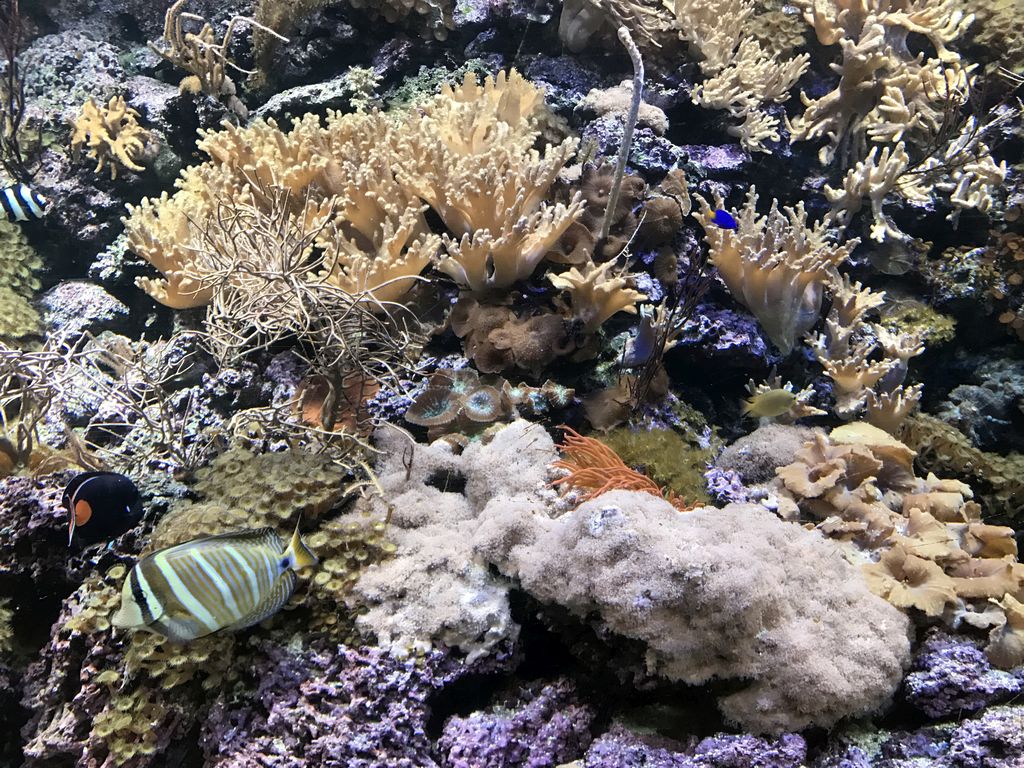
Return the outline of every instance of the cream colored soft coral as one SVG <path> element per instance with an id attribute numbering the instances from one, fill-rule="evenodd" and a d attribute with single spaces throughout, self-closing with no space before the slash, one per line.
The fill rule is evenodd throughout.
<path id="1" fill-rule="evenodd" d="M 705 81 L 694 89 L 693 102 L 701 106 L 724 110 L 738 122 L 728 129 L 729 133 L 739 137 L 744 147 L 752 151 L 768 152 L 765 142 L 779 140 L 778 119 L 763 110 L 763 105 L 770 102 L 781 103 L 789 97 L 789 92 L 808 67 L 810 57 L 805 53 L 783 59 L 764 49 L 759 41 L 747 30 L 755 9 L 753 0 L 663 0 L 666 7 L 674 13 L 680 37 L 687 42 L 698 59 Z"/>
<path id="2" fill-rule="evenodd" d="M 851 418 L 870 403 L 873 420 L 894 432 L 914 408 L 921 395 L 921 387 L 903 387 L 909 359 L 924 352 L 923 337 L 914 333 L 897 334 L 867 319 L 868 313 L 881 305 L 885 295 L 870 290 L 844 276 L 842 280 L 834 285 L 835 298 L 826 321 L 825 332 L 814 335 L 811 339 L 812 350 L 828 376 L 832 379 L 836 414 L 843 418 Z"/>
<path id="3" fill-rule="evenodd" d="M 637 313 L 636 302 L 645 300 L 647 296 L 629 287 L 630 280 L 628 276 L 610 274 L 616 262 L 608 262 L 599 266 L 591 262 L 584 266 L 582 271 L 574 267 L 565 273 L 548 275 L 548 279 L 556 288 L 567 291 L 570 295 L 574 319 L 581 321 L 586 332 L 596 331 L 608 318 L 621 311 L 633 314 Z"/>
<path id="4" fill-rule="evenodd" d="M 771 340 L 785 353 L 790 352 L 799 338 L 818 322 L 824 290 L 836 280 L 836 267 L 847 259 L 857 240 L 852 240 L 841 246 L 828 242 L 824 223 L 809 225 L 802 204 L 780 211 L 775 200 L 767 216 L 759 216 L 756 209 L 758 198 L 755 188 L 750 188 L 744 207 L 736 215 L 737 229 L 727 229 L 712 223 L 714 211 L 723 204 L 718 198 L 714 209 L 705 199 L 697 196 L 702 209 L 696 216 L 703 224 L 713 263 L 735 299 L 753 313 Z"/>
<path id="5" fill-rule="evenodd" d="M 111 98 L 105 107 L 97 105 L 91 97 L 82 105 L 81 113 L 74 123 L 71 141 L 72 151 L 77 156 L 85 145 L 88 155 L 97 162 L 95 172 L 101 172 L 105 166 L 109 166 L 111 178 L 116 179 L 119 166 L 139 173 L 145 169 L 139 162 L 150 134 L 138 124 L 139 113 L 128 106 L 123 96 L 118 95 Z"/>
<path id="6" fill-rule="evenodd" d="M 478 84 L 471 73 L 460 87 L 448 90 L 424 108 L 424 113 L 396 138 L 396 177 L 401 186 L 433 208 L 452 235 L 444 238 L 447 255 L 437 266 L 461 285 L 475 291 L 505 288 L 530 275 L 584 208 L 580 196 L 574 196 L 567 205 L 546 203 L 553 181 L 576 149 L 576 140 L 567 139 L 557 146 L 548 145 L 543 155 L 532 148 L 539 134 L 534 125 L 537 107 L 543 102 L 538 90 L 514 73 Z"/>
<path id="7" fill-rule="evenodd" d="M 447 228 L 443 241 L 448 255 L 438 265 L 461 285 L 476 290 L 501 289 L 529 276 L 583 209 L 578 196 L 566 204 L 547 204 L 551 186 L 577 145 L 570 138 L 542 154 L 535 150 L 537 114 L 544 100 L 539 90 L 513 71 L 479 83 L 472 75 L 420 106 L 418 112 L 393 116 L 376 113 L 306 115 L 284 130 L 271 120 L 204 133 L 198 145 L 211 160 L 186 170 L 177 183 L 178 193 L 132 207 L 126 223 L 130 246 L 163 273 L 163 278 L 139 280 L 139 285 L 159 301 L 178 308 L 208 304 L 214 287 L 230 270 L 229 259 L 216 252 L 216 230 L 224 228 L 224 207 L 237 202 L 268 211 L 286 195 L 280 221 L 294 221 L 305 228 L 298 239 L 311 232 L 317 251 L 308 275 L 328 286 L 362 294 L 376 303 L 399 300 L 436 255 L 443 240 L 430 232 L 423 214 L 429 205 Z M 324 221 L 284 215 L 329 203 L 330 213 Z"/>
<path id="8" fill-rule="evenodd" d="M 950 103 L 956 107 L 966 102 L 972 67 L 965 65 L 947 45 L 962 36 L 974 17 L 962 13 L 956 0 L 796 0 L 823 46 L 840 45 L 841 58 L 831 68 L 841 77 L 834 90 L 815 100 L 802 93 L 806 112 L 791 122 L 792 141 L 828 138 L 828 143 L 820 150 L 820 160 L 827 164 L 836 159 L 845 167 L 867 156 L 871 143 L 904 141 L 923 146 L 938 132 Z M 927 38 L 937 51 L 934 58 L 911 54 L 908 38 L 912 33 Z"/>

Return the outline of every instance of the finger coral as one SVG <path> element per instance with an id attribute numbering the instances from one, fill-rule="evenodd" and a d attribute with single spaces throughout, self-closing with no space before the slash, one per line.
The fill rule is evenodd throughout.
<path id="1" fill-rule="evenodd" d="M 823 46 L 840 45 L 841 58 L 831 68 L 840 76 L 836 89 L 817 99 L 801 94 L 806 111 L 791 122 L 792 141 L 827 139 L 818 156 L 824 165 L 836 159 L 843 168 L 868 156 L 870 144 L 905 141 L 923 146 L 939 131 L 948 102 L 958 105 L 965 103 L 971 67 L 963 64 L 958 54 L 947 46 L 963 35 L 974 17 L 961 11 L 956 0 L 798 0 L 798 5 Z M 934 46 L 935 56 L 914 55 L 907 43 L 911 35 L 921 35 Z"/>
<path id="2" fill-rule="evenodd" d="M 715 208 L 698 195 L 701 211 L 695 215 L 704 227 L 704 237 L 710 248 L 712 261 L 734 298 L 752 312 L 770 339 L 784 353 L 789 353 L 798 341 L 818 320 L 825 289 L 837 281 L 836 267 L 848 258 L 857 241 L 852 240 L 843 245 L 828 243 L 825 223 L 809 226 L 803 204 L 780 211 L 775 200 L 767 216 L 758 216 L 756 209 L 758 198 L 755 188 L 750 188 L 743 208 L 736 215 L 737 229 L 726 229 L 713 223 L 714 212 L 723 202 L 717 198 Z"/>
<path id="3" fill-rule="evenodd" d="M 694 89 L 693 102 L 701 106 L 724 110 L 736 121 L 727 131 L 739 137 L 743 146 L 752 151 L 768 152 L 767 142 L 780 140 L 778 119 L 764 111 L 763 106 L 769 102 L 781 103 L 788 99 L 790 90 L 809 65 L 809 54 L 800 54 L 782 59 L 766 48 L 749 31 L 755 10 L 753 0 L 726 0 L 720 3 L 709 0 L 664 0 L 664 4 L 674 13 L 679 34 L 696 53 L 705 81 Z M 730 23 L 721 23 L 725 17 Z"/>
<path id="4" fill-rule="evenodd" d="M 139 173 L 145 169 L 139 164 L 149 133 L 138 124 L 138 111 L 128 107 L 123 96 L 118 95 L 111 98 L 106 107 L 98 106 L 91 97 L 87 100 L 73 126 L 71 142 L 73 153 L 78 156 L 83 146 L 87 148 L 89 157 L 97 161 L 95 170 L 98 174 L 105 167 L 109 167 L 112 180 L 116 179 L 119 166 Z"/>

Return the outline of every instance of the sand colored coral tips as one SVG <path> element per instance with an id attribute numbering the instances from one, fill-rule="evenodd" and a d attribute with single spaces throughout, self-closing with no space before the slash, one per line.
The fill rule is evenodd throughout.
<path id="1" fill-rule="evenodd" d="M 123 96 L 118 95 L 111 98 L 105 107 L 98 105 L 91 97 L 87 100 L 74 124 L 71 142 L 73 153 L 77 156 L 85 146 L 88 156 L 98 162 L 94 171 L 98 173 L 108 166 L 112 178 L 116 180 L 119 167 L 138 172 L 144 171 L 144 167 L 140 163 L 149 133 L 138 124 L 139 112 L 127 106 Z"/>

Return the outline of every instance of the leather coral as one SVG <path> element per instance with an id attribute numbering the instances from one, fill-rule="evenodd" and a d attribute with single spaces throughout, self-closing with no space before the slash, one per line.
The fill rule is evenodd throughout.
<path id="1" fill-rule="evenodd" d="M 695 215 L 703 226 L 714 264 L 733 297 L 753 313 L 770 339 L 784 353 L 789 353 L 798 341 L 818 320 L 825 289 L 837 281 L 836 267 L 847 259 L 857 240 L 838 245 L 827 241 L 825 224 L 809 225 L 802 204 L 780 211 L 775 200 L 767 216 L 759 216 L 756 209 L 758 198 L 755 188 L 750 188 L 744 207 L 736 214 L 737 228 L 728 230 L 713 223 L 715 211 L 723 202 L 718 198 L 714 209 L 703 197 L 696 196 L 702 209 Z"/>

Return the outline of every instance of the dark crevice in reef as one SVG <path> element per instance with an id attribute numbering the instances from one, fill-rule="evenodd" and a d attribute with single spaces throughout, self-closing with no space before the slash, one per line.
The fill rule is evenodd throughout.
<path id="1" fill-rule="evenodd" d="M 431 474 L 427 480 L 427 484 L 445 493 L 464 494 L 467 482 L 466 477 L 457 471 L 446 471 L 438 470 Z"/>

